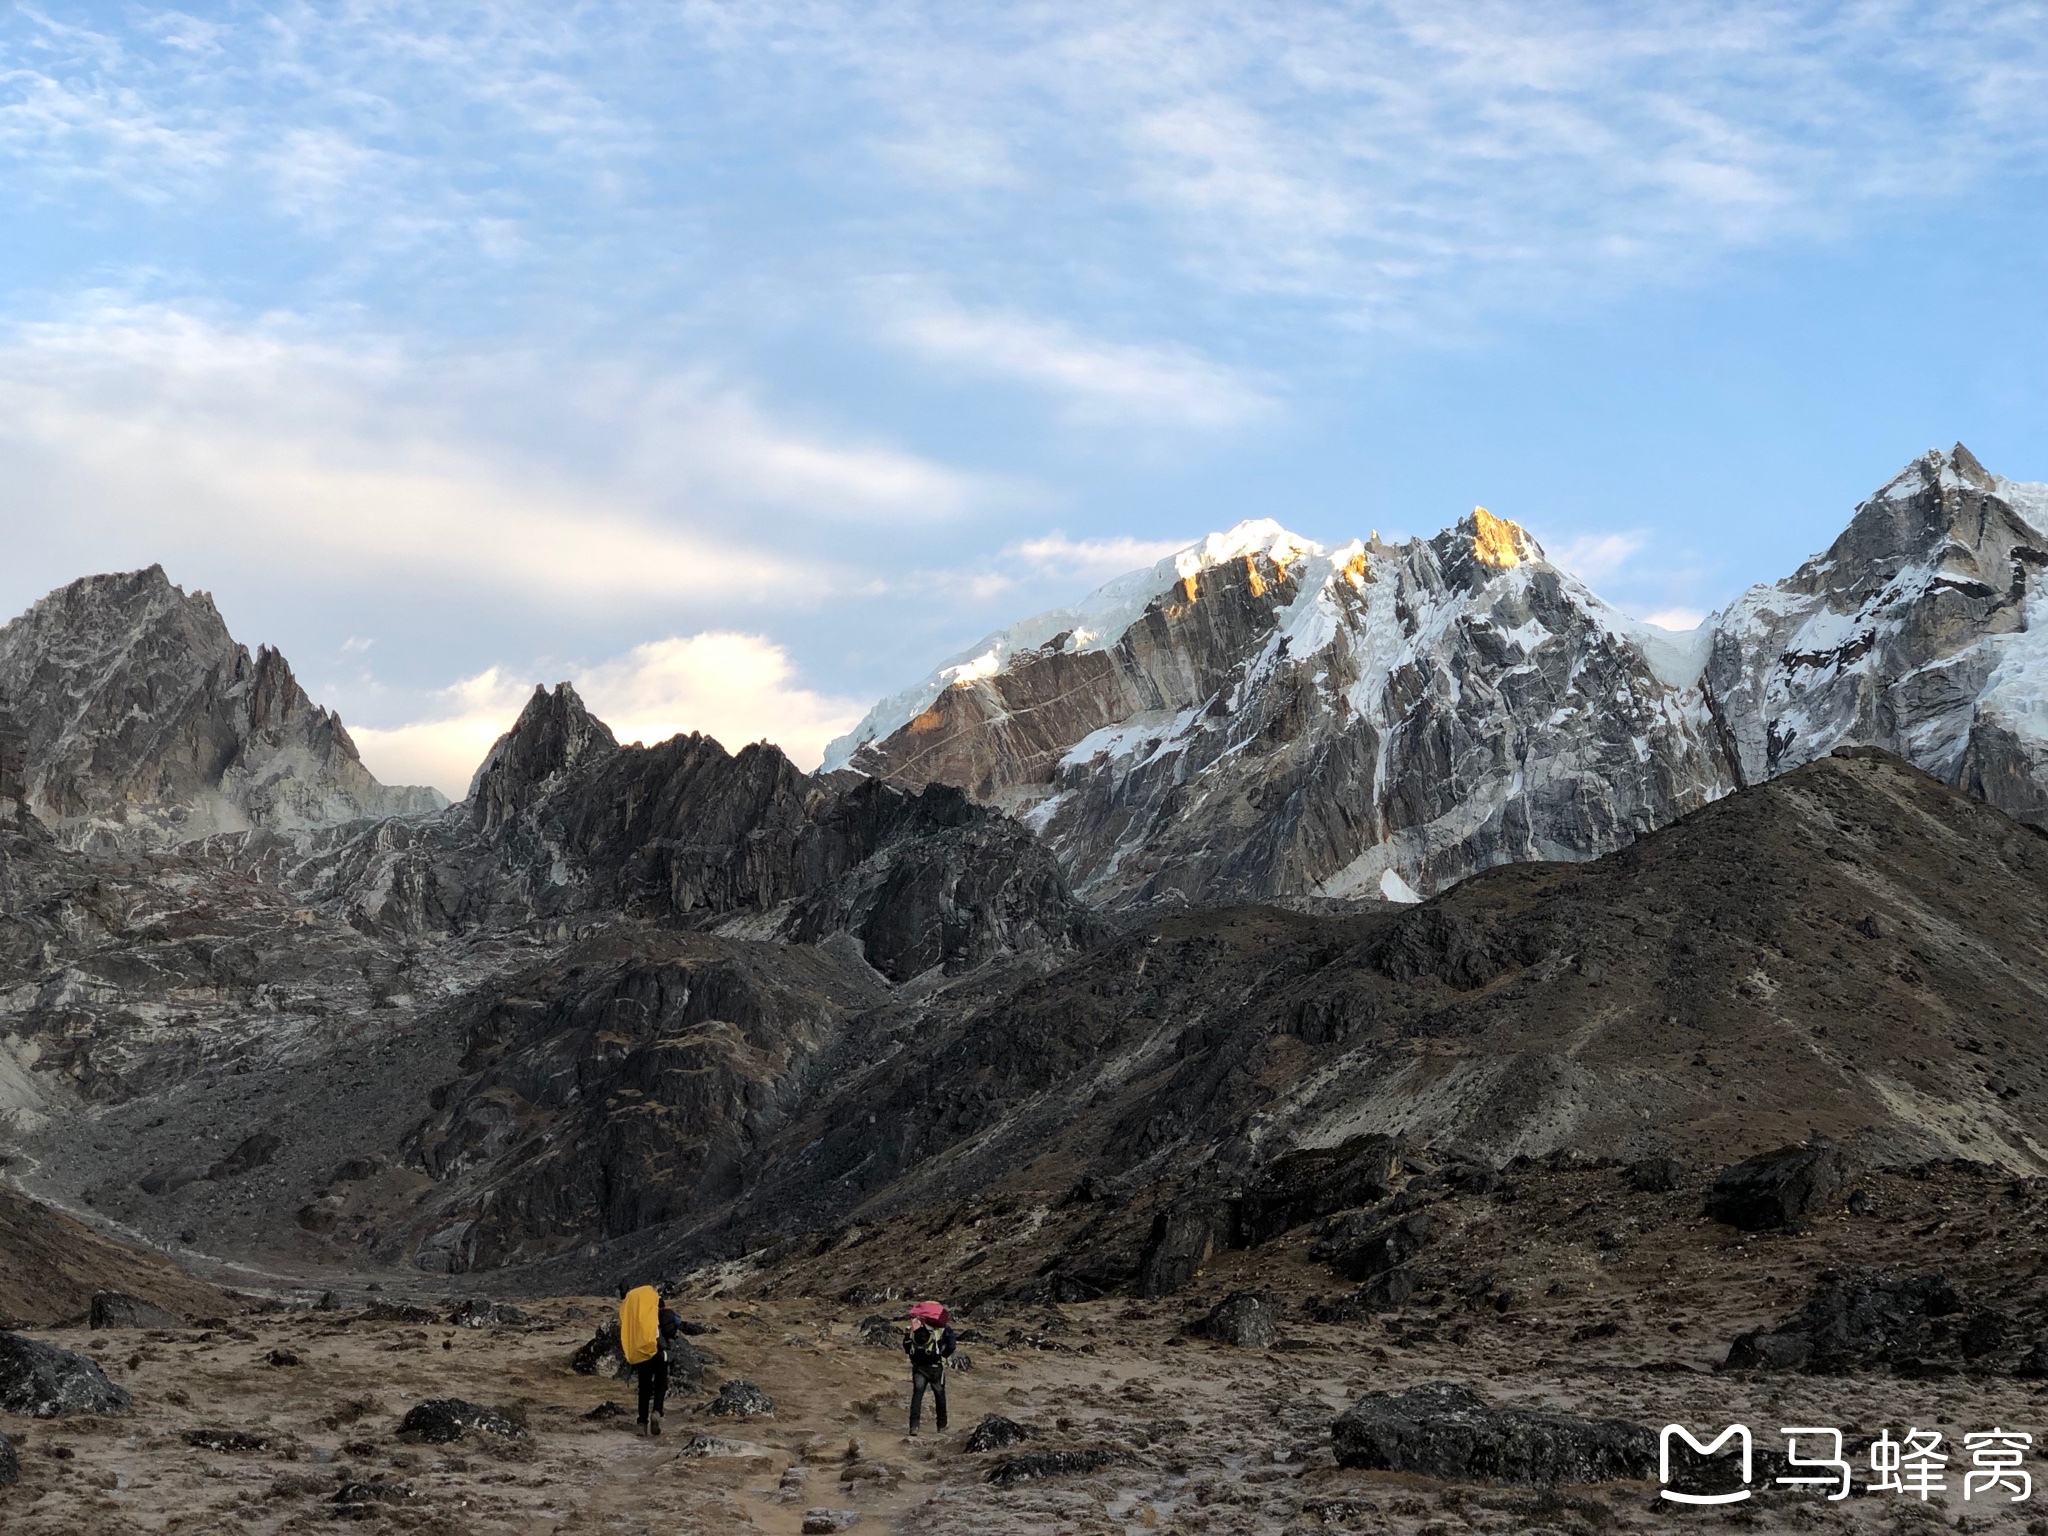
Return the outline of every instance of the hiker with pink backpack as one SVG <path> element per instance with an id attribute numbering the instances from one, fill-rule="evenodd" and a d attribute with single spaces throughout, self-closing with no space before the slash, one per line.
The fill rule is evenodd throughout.
<path id="1" fill-rule="evenodd" d="M 910 1360 L 912 1375 L 909 1433 L 912 1438 L 918 1434 L 923 1397 L 928 1389 L 932 1395 L 936 1430 L 942 1434 L 948 1425 L 945 1383 L 946 1364 L 956 1351 L 956 1338 L 946 1306 L 936 1301 L 919 1301 L 909 1308 L 910 1327 L 903 1333 L 903 1347 Z"/>

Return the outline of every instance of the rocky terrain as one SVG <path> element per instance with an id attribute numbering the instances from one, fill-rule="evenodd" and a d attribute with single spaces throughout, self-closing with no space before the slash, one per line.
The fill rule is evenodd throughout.
<path id="1" fill-rule="evenodd" d="M 826 759 L 908 786 L 945 782 L 1021 816 L 1053 846 L 1084 897 L 1108 904 L 1377 895 L 1408 901 L 1500 863 L 1594 858 L 1723 795 L 1848 744 L 1882 746 L 2024 820 L 2048 803 L 2048 667 L 2037 656 L 2037 587 L 2048 560 L 2048 488 L 1993 477 L 1962 446 L 1919 459 L 1859 508 L 1836 543 L 1781 583 L 1753 589 L 1690 635 L 1668 635 L 1631 621 L 1550 562 L 1527 530 L 1483 511 L 1431 539 L 1322 548 L 1268 523 L 1245 523 L 1061 610 L 1001 630 L 874 710 Z"/>
<path id="2" fill-rule="evenodd" d="M 1217 1259 L 1171 1299 L 1020 1303 L 998 1300 L 965 1256 L 991 1227 L 1026 1243 L 1025 1223 L 995 1214 L 902 1217 L 824 1255 L 795 1254 L 692 1276 L 681 1299 L 696 1380 L 676 1390 L 659 1440 L 631 1433 L 632 1383 L 574 1371 L 576 1349 L 611 1309 L 602 1298 L 555 1298 L 467 1327 L 455 1294 L 350 1291 L 317 1308 L 304 1291 L 147 1327 L 35 1329 L 32 1338 L 94 1359 L 130 1402 L 117 1412 L 37 1418 L 0 1412 L 20 1473 L 0 1494 L 10 1533 L 208 1531 L 233 1536 L 334 1529 L 449 1533 L 898 1531 L 908 1536 L 1269 1532 L 1488 1533 L 1664 1532 L 1695 1523 L 1807 1532 L 2031 1531 L 2042 1494 L 1963 1493 L 1967 1435 L 2016 1425 L 2039 1441 L 2048 1386 L 2017 1359 L 2043 1323 L 2039 1249 L 2048 1203 L 2040 1185 L 1951 1164 L 1865 1175 L 1795 1232 L 1744 1232 L 1701 1215 L 1712 1171 L 1680 1166 L 1662 1191 L 1644 1167 L 1529 1163 L 1486 1190 L 1425 1159 L 1395 1171 L 1393 1197 L 1438 1223 L 1402 1302 L 1347 1307 L 1351 1284 L 1314 1256 L 1313 1226 Z M 1972 1359 L 1921 1336 L 1897 1346 L 1851 1311 L 1844 1337 L 1873 1347 L 1838 1369 L 1723 1368 L 1734 1344 L 1882 1263 L 1901 1276 L 1939 1276 L 1979 1335 L 1992 1323 L 2012 1337 Z M 968 1365 L 951 1373 L 948 1431 L 903 1438 L 908 1376 L 893 1340 L 894 1292 L 953 1295 Z M 1675 1421 L 1706 1439 L 1739 1422 L 1756 1437 L 1751 1499 L 1720 1512 L 1660 1501 L 1654 1434 Z M 1870 1488 L 1869 1443 L 1939 1432 L 1943 1481 L 1928 1499 Z M 1786 1423 L 1841 1429 L 1853 1491 L 1783 1486 Z M 1436 1433 L 1405 1444 L 1399 1414 L 1434 1403 Z M 482 1409 L 454 1439 L 431 1439 L 464 1415 L 418 1411 L 451 1398 Z M 1674 1487 L 1739 1489 L 1727 1464 Z M 733 1418 L 711 1404 L 762 1398 L 771 1412 Z"/>

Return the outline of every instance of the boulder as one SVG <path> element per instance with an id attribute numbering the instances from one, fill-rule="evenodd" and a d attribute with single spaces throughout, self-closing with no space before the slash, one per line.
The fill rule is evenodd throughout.
<path id="1" fill-rule="evenodd" d="M 1277 1308 L 1273 1297 L 1264 1291 L 1236 1291 L 1224 1299 L 1189 1331 L 1234 1346 L 1263 1348 L 1271 1345 L 1277 1333 Z"/>
<path id="2" fill-rule="evenodd" d="M 89 1322 L 91 1329 L 136 1328 L 176 1329 L 186 1326 L 179 1317 L 145 1300 L 117 1291 L 96 1291 L 90 1301 Z"/>
<path id="3" fill-rule="evenodd" d="M 423 1400 L 407 1412 L 400 1425 L 397 1437 L 407 1442 L 433 1444 L 449 1443 L 470 1432 L 513 1438 L 522 1436 L 525 1431 L 503 1414 L 457 1398 Z"/>
<path id="4" fill-rule="evenodd" d="M 1309 1257 L 1329 1265 L 1349 1279 L 1362 1282 L 1406 1264 L 1430 1242 L 1434 1221 L 1428 1210 L 1419 1210 L 1377 1225 L 1366 1212 L 1335 1219 L 1309 1250 Z"/>
<path id="5" fill-rule="evenodd" d="M 1098 1471 L 1107 1467 L 1134 1465 L 1137 1459 L 1130 1451 L 1111 1448 L 1089 1448 L 1026 1452 L 1000 1459 L 990 1467 L 985 1480 L 999 1488 L 1048 1477 L 1073 1475 Z"/>
<path id="6" fill-rule="evenodd" d="M 1704 1210 L 1709 1217 L 1746 1231 L 1778 1230 L 1826 1208 L 1854 1175 L 1838 1144 L 1819 1136 L 1810 1142 L 1752 1156 L 1719 1171 L 1707 1195 Z"/>
<path id="7" fill-rule="evenodd" d="M 619 1343 L 619 1330 L 617 1322 L 613 1321 L 598 1328 L 590 1339 L 575 1351 L 571 1359 L 571 1368 L 580 1375 L 608 1375 L 618 1379 L 627 1379 L 633 1375 L 633 1368 L 625 1362 Z"/>
<path id="8" fill-rule="evenodd" d="M 1467 1387 L 1437 1381 L 1398 1392 L 1368 1394 L 1333 1422 L 1332 1433 L 1339 1466 L 1415 1473 L 1450 1482 L 1549 1486 L 1647 1478 L 1656 1475 L 1656 1434 L 1640 1425 L 1618 1420 L 1595 1421 L 1529 1410 L 1492 1408 Z"/>
<path id="9" fill-rule="evenodd" d="M 1686 1171 L 1684 1164 L 1674 1157 L 1665 1156 L 1642 1159 L 1628 1165 L 1623 1172 L 1630 1189 L 1642 1193 L 1669 1193 L 1678 1189 Z"/>
<path id="10" fill-rule="evenodd" d="M 210 1181 L 220 1181 L 236 1177 L 270 1163 L 283 1145 L 282 1139 L 272 1132 L 264 1131 L 249 1135 L 231 1151 L 206 1171 L 204 1178 Z"/>
<path id="11" fill-rule="evenodd" d="M 626 1416 L 626 1410 L 614 1400 L 605 1400 L 581 1417 L 587 1420 L 599 1421 Z"/>
<path id="12" fill-rule="evenodd" d="M 0 1433 L 0 1486 L 8 1486 L 19 1482 L 19 1460 L 14 1441 L 4 1433 Z"/>
<path id="13" fill-rule="evenodd" d="M 513 1327 L 524 1326 L 531 1322 L 530 1316 L 521 1309 L 506 1303 L 471 1298 L 459 1303 L 447 1320 L 453 1325 L 477 1329 L 488 1327 Z"/>
<path id="14" fill-rule="evenodd" d="M 718 1394 L 707 1406 L 706 1411 L 714 1416 L 744 1418 L 771 1416 L 775 1410 L 772 1400 L 755 1385 L 743 1379 L 731 1379 L 722 1384 Z"/>
<path id="15" fill-rule="evenodd" d="M 1259 1171 L 1247 1186 L 1238 1207 L 1238 1242 L 1251 1247 L 1270 1240 L 1295 1227 L 1339 1211 L 1376 1202 L 1388 1196 L 1398 1145 L 1394 1138 L 1381 1133 L 1354 1136 L 1334 1148 L 1298 1149 L 1282 1155 Z"/>
<path id="16" fill-rule="evenodd" d="M 1185 1197 L 1155 1216 L 1140 1258 L 1138 1280 L 1140 1295 L 1149 1298 L 1172 1294 L 1188 1285 L 1216 1252 L 1235 1246 L 1237 1238 L 1237 1203 L 1212 1196 Z"/>
<path id="17" fill-rule="evenodd" d="M 1312 1298 L 1303 1305 L 1304 1314 L 1313 1321 L 1326 1323 L 1357 1322 L 1377 1314 L 1393 1311 L 1404 1305 L 1419 1287 L 1414 1275 L 1408 1268 L 1397 1268 L 1375 1276 L 1353 1291 L 1330 1300 Z"/>
<path id="18" fill-rule="evenodd" d="M 979 1453 L 1007 1448 L 1029 1438 L 1030 1432 L 1024 1425 L 1000 1415 L 991 1414 L 984 1417 L 968 1435 L 964 1448 L 970 1453 Z"/>
<path id="19" fill-rule="evenodd" d="M 444 1320 L 441 1314 L 429 1308 L 407 1303 L 377 1303 L 366 1309 L 361 1316 L 362 1321 L 374 1323 L 392 1323 L 419 1326 L 440 1325 Z"/>
<path id="20" fill-rule="evenodd" d="M 899 1347 L 903 1330 L 900 1324 L 880 1314 L 872 1314 L 863 1318 L 857 1326 L 862 1342 L 866 1346 L 892 1348 Z"/>
<path id="21" fill-rule="evenodd" d="M 826 1536 L 851 1529 L 861 1521 L 860 1511 L 847 1509 L 812 1508 L 805 1510 L 802 1516 L 800 1529 L 804 1536 Z"/>
<path id="22" fill-rule="evenodd" d="M 1940 1274 L 1902 1275 L 1886 1270 L 1865 1268 L 1823 1272 L 1802 1308 L 1770 1328 L 1740 1335 L 1733 1341 L 1724 1370 L 1795 1370 L 1832 1375 L 1887 1369 L 1909 1374 L 1957 1367 L 2025 1374 L 2042 1342 L 2027 1337 L 2016 1320 L 1973 1302 Z"/>
<path id="23" fill-rule="evenodd" d="M 0 1410 L 40 1418 L 69 1413 L 99 1414 L 126 1411 L 132 1400 L 125 1390 L 110 1382 L 97 1364 L 85 1356 L 9 1332 L 0 1332 Z"/>
<path id="24" fill-rule="evenodd" d="M 666 1341 L 671 1390 L 694 1393 L 703 1388 L 711 1355 L 693 1345 L 684 1337 L 672 1337 Z"/>

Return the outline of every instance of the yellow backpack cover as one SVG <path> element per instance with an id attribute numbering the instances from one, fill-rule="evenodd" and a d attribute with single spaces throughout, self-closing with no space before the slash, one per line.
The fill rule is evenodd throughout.
<path id="1" fill-rule="evenodd" d="M 653 1357 L 659 1346 L 659 1296 L 652 1285 L 644 1285 L 629 1292 L 621 1302 L 619 1311 L 620 1345 L 624 1359 L 630 1364 L 637 1365 Z"/>

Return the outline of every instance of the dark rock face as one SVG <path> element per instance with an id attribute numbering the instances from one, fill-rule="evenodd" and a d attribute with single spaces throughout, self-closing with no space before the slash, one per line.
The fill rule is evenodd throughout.
<path id="1" fill-rule="evenodd" d="M 1746 1231 L 1779 1229 L 1828 1206 L 1854 1175 L 1839 1145 L 1823 1138 L 1808 1144 L 1787 1147 L 1757 1155 L 1720 1170 L 1706 1198 L 1706 1215 Z"/>
<path id="2" fill-rule="evenodd" d="M 1137 1458 L 1129 1451 L 1105 1448 L 1090 1448 L 1026 1452 L 1003 1458 L 990 1467 L 985 1480 L 998 1487 L 1008 1487 L 1049 1477 L 1068 1476 L 1099 1471 L 1109 1467 L 1133 1465 Z"/>
<path id="3" fill-rule="evenodd" d="M 327 826 L 369 817 L 424 814 L 447 803 L 432 789 L 384 787 L 367 772 L 339 718 L 311 704 L 281 655 L 265 647 L 252 656 L 231 638 L 207 594 L 184 594 L 156 565 L 144 571 L 87 578 L 60 589 L 0 630 L 0 711 L 11 715 L 25 805 L 70 844 L 157 845 L 253 828 L 281 830 Z"/>
<path id="4" fill-rule="evenodd" d="M 43 1419 L 69 1413 L 103 1414 L 126 1411 L 132 1401 L 128 1392 L 109 1381 L 98 1365 L 87 1357 L 9 1332 L 0 1332 L 0 1410 Z"/>
<path id="5" fill-rule="evenodd" d="M 1887 1368 L 1909 1375 L 1961 1368 L 2029 1375 L 2040 1340 L 2016 1318 L 1971 1301 L 1939 1274 L 1900 1275 L 1875 1268 L 1824 1272 L 1802 1309 L 1768 1329 L 1742 1335 L 1733 1342 L 1724 1368 L 1734 1370 L 1793 1370 L 1832 1375 Z"/>
<path id="6" fill-rule="evenodd" d="M 732 1379 L 723 1383 L 717 1396 L 706 1407 L 706 1412 L 715 1416 L 740 1418 L 744 1419 L 772 1415 L 774 1411 L 773 1401 L 752 1383 L 742 1379 Z"/>
<path id="7" fill-rule="evenodd" d="M 1365 1281 L 1398 1268 L 1416 1256 L 1428 1243 L 1433 1227 L 1433 1217 L 1424 1209 L 1381 1224 L 1368 1213 L 1337 1219 L 1309 1250 L 1310 1257 L 1328 1264 L 1339 1273 L 1355 1281 Z"/>
<path id="8" fill-rule="evenodd" d="M 456 1398 L 426 1400 L 409 1409 L 399 1425 L 398 1438 L 409 1442 L 440 1444 L 456 1441 L 465 1433 L 481 1433 L 510 1438 L 522 1436 L 524 1432 L 510 1419 L 496 1411 Z"/>
<path id="9" fill-rule="evenodd" d="M 1206 1315 L 1194 1330 L 1202 1336 L 1235 1346 L 1259 1348 L 1270 1346 L 1277 1334 L 1277 1309 L 1274 1299 L 1269 1293 L 1258 1291 L 1238 1291 L 1228 1296 Z"/>
<path id="10" fill-rule="evenodd" d="M 1149 1298 L 1167 1295 L 1186 1287 L 1216 1253 L 1237 1245 L 1238 1229 L 1236 1203 L 1207 1196 L 1198 1196 L 1180 1201 L 1155 1217 L 1140 1259 L 1138 1277 L 1140 1295 Z"/>
<path id="11" fill-rule="evenodd" d="M 1429 1383 L 1398 1393 L 1374 1393 L 1363 1398 L 1333 1422 L 1332 1431 L 1339 1466 L 1416 1473 L 1449 1482 L 1566 1485 L 1654 1477 L 1657 1463 L 1656 1437 L 1648 1428 L 1623 1421 L 1592 1421 L 1524 1410 L 1492 1408 L 1467 1388 L 1449 1383 Z"/>
<path id="12" fill-rule="evenodd" d="M 1019 1443 L 1029 1437 L 1029 1431 L 1025 1426 L 1003 1416 L 991 1414 L 984 1417 L 970 1433 L 964 1447 L 970 1453 L 979 1453 L 1006 1448 Z"/>
<path id="13" fill-rule="evenodd" d="M 1334 1148 L 1294 1150 L 1263 1168 L 1247 1187 L 1239 1206 L 1238 1234 L 1244 1246 L 1254 1246 L 1272 1240 L 1291 1228 L 1341 1210 L 1368 1205 L 1387 1196 L 1398 1145 L 1391 1136 L 1374 1134 L 1355 1137 Z"/>
<path id="14" fill-rule="evenodd" d="M 142 1299 L 114 1291 L 100 1291 L 93 1294 L 90 1305 L 89 1322 L 92 1329 L 129 1328 L 173 1329 L 185 1327 L 184 1322 L 173 1314 Z"/>

